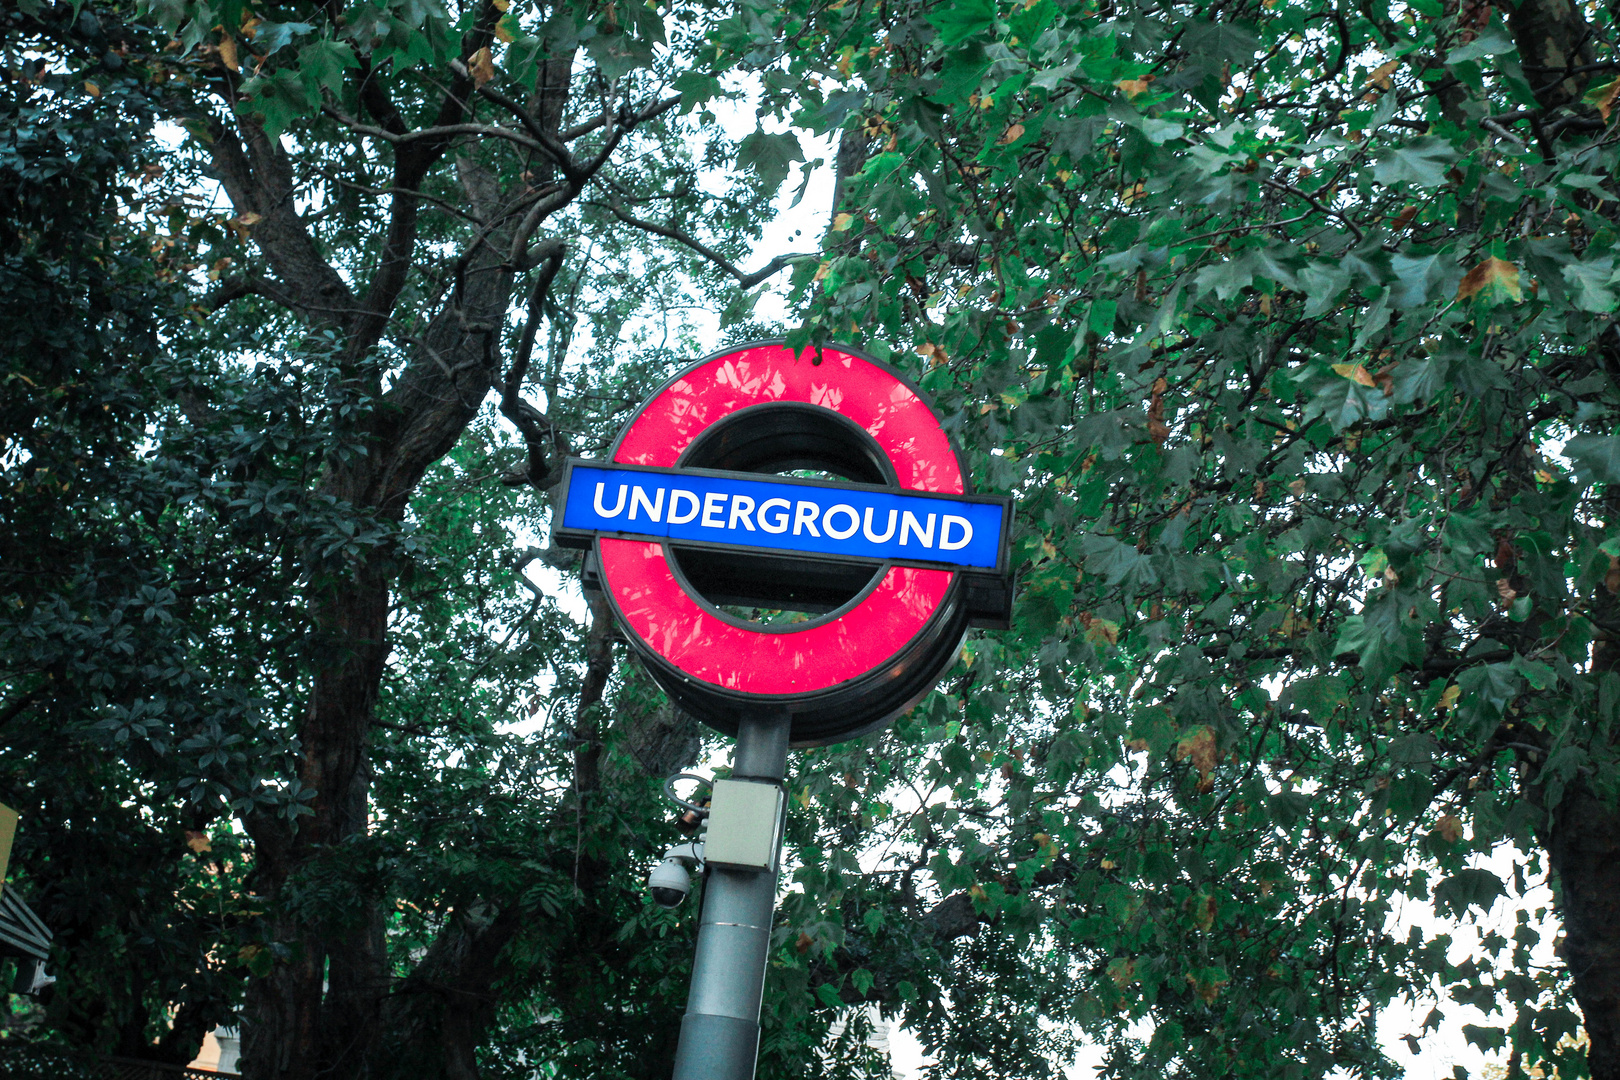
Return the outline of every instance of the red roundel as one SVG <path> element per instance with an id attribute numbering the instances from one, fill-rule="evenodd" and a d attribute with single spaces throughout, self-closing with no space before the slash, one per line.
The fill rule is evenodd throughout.
<path id="1" fill-rule="evenodd" d="M 596 542 L 598 579 L 635 646 L 653 662 L 652 672 L 680 703 L 713 725 L 729 730 L 744 711 L 776 708 L 794 715 L 793 741 L 800 744 L 831 741 L 877 727 L 926 692 L 954 654 L 967 620 L 959 571 L 889 565 L 849 603 L 823 617 L 796 624 L 759 624 L 731 617 L 695 593 L 664 542 L 599 536 Z M 891 486 L 941 494 L 961 494 L 968 490 L 961 462 L 931 408 L 905 380 L 879 363 L 831 346 L 798 354 L 779 343 L 763 343 L 729 351 L 700 362 L 671 380 L 644 405 L 620 436 L 610 455 L 614 463 L 662 467 L 691 466 L 690 451 L 707 434 L 748 411 L 764 442 L 773 439 L 772 424 L 816 420 L 819 409 L 834 413 L 851 438 L 876 449 L 876 466 Z M 843 692 L 875 681 L 893 688 L 886 696 L 868 684 L 855 696 Z M 858 715 L 866 700 L 878 702 L 881 715 Z"/>

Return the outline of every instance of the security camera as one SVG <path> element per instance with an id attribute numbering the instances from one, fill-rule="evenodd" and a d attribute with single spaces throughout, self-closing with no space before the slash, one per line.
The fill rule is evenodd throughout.
<path id="1" fill-rule="evenodd" d="M 693 887 L 689 866 L 700 866 L 702 862 L 702 844 L 685 844 L 670 850 L 648 876 L 648 887 L 654 901 L 664 909 L 673 909 L 680 906 Z"/>
<path id="2" fill-rule="evenodd" d="M 58 979 L 46 973 L 44 961 L 33 959 L 31 963 L 26 961 L 19 964 L 13 992 L 38 997 L 43 996 Z"/>
<path id="3" fill-rule="evenodd" d="M 653 899 L 662 908 L 671 909 L 679 907 L 691 889 L 691 879 L 689 871 L 678 859 L 668 858 L 658 864 L 649 876 L 648 885 Z"/>

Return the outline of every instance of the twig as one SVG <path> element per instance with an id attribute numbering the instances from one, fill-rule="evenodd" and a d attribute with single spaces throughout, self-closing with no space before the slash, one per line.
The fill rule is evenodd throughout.
<path id="1" fill-rule="evenodd" d="M 1345 215 L 1324 205 L 1311 195 L 1296 187 L 1267 177 L 1261 181 L 1268 186 L 1296 196 L 1308 202 L 1319 211 L 1326 215 L 1338 218 L 1355 236 L 1358 243 L 1364 241 L 1364 236 L 1360 229 Z"/>
<path id="2" fill-rule="evenodd" d="M 536 141 L 515 130 L 498 125 L 465 123 L 451 124 L 419 129 L 397 134 L 379 127 L 364 124 L 329 105 L 322 105 L 322 112 L 338 121 L 357 133 L 380 139 L 395 145 L 405 145 L 418 141 L 444 138 L 459 135 L 475 135 L 502 138 L 536 151 L 547 152 L 546 148 Z"/>
<path id="3" fill-rule="evenodd" d="M 606 208 L 620 220 L 639 229 L 676 241 L 688 247 L 713 263 L 727 274 L 735 278 L 741 288 L 748 289 L 764 281 L 795 261 L 817 257 L 812 253 L 795 253 L 777 256 L 759 270 L 750 273 L 740 269 L 717 252 L 680 230 L 637 218 L 625 211 L 616 203 L 607 203 Z"/>

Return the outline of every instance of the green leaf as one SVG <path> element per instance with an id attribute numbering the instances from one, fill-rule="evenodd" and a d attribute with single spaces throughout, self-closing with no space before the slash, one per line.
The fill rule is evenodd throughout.
<path id="1" fill-rule="evenodd" d="M 941 72 L 941 89 L 934 96 L 935 101 L 946 104 L 965 101 L 977 91 L 992 62 L 981 42 L 970 42 L 954 50 L 945 58 Z"/>
<path id="2" fill-rule="evenodd" d="M 236 106 L 237 112 L 260 117 L 267 132 L 273 137 L 280 134 L 296 118 L 308 112 L 310 107 L 309 94 L 299 73 L 289 69 L 280 69 L 270 74 L 253 77 L 241 85 L 242 100 Z"/>
<path id="3" fill-rule="evenodd" d="M 1405 145 L 1396 147 L 1386 152 L 1372 170 L 1374 179 L 1385 186 L 1408 185 L 1425 188 L 1436 188 L 1446 184 L 1446 174 L 1458 160 L 1458 153 L 1448 141 L 1434 136 L 1422 136 Z"/>
<path id="4" fill-rule="evenodd" d="M 677 75 L 671 84 L 671 88 L 681 95 L 680 113 L 686 114 L 712 100 L 720 94 L 722 87 L 720 79 L 713 75 L 701 71 L 689 70 Z"/>
<path id="5" fill-rule="evenodd" d="M 1469 907 L 1476 906 L 1487 912 L 1498 898 L 1506 895 L 1506 890 L 1500 879 L 1488 870 L 1471 868 L 1458 871 L 1435 887 L 1434 896 L 1437 908 L 1461 918 L 1466 916 Z"/>
<path id="6" fill-rule="evenodd" d="M 317 100 L 323 87 L 335 97 L 342 95 L 344 71 L 359 66 L 352 48 L 346 41 L 322 40 L 305 45 L 298 53 L 298 66 L 308 97 Z"/>
<path id="7" fill-rule="evenodd" d="M 993 0 L 955 0 L 927 14 L 927 21 L 938 30 L 940 43 L 947 48 L 951 48 L 971 38 L 984 34 L 994 26 L 998 11 Z"/>
<path id="8" fill-rule="evenodd" d="M 769 134 L 760 129 L 743 139 L 739 146 L 737 161 L 739 167 L 752 170 L 761 178 L 767 191 L 774 192 L 783 184 L 793 164 L 804 160 L 798 138 L 790 131 L 777 134 Z"/>
<path id="9" fill-rule="evenodd" d="M 1582 310 L 1597 313 L 1608 313 L 1614 311 L 1616 306 L 1616 296 L 1611 286 L 1615 271 L 1614 255 L 1610 254 L 1597 259 L 1572 261 L 1561 267 L 1561 276 L 1575 298 L 1576 306 Z"/>
<path id="10" fill-rule="evenodd" d="M 1486 57 L 1504 54 L 1513 51 L 1516 47 L 1513 41 L 1506 32 L 1496 26 L 1488 26 L 1473 41 L 1452 49 L 1447 53 L 1445 61 L 1448 65 L 1481 59 Z"/>
<path id="11" fill-rule="evenodd" d="M 1319 723 L 1325 724 L 1350 703 L 1348 689 L 1341 677 L 1334 675 L 1318 675 L 1296 680 L 1289 684 L 1283 696 L 1283 701 L 1288 705 L 1302 710 Z"/>
<path id="12" fill-rule="evenodd" d="M 1620 483 L 1620 436 L 1587 434 L 1570 438 L 1565 444 L 1564 451 L 1576 465 L 1576 475 L 1583 482 Z"/>
<path id="13" fill-rule="evenodd" d="M 271 56 L 291 43 L 295 38 L 305 36 L 313 32 L 315 27 L 311 24 L 296 22 L 280 23 L 260 22 L 252 39 L 254 51 L 266 56 Z"/>
<path id="14" fill-rule="evenodd" d="M 655 56 L 655 43 L 649 39 L 631 34 L 622 28 L 609 32 L 600 32 L 586 41 L 586 50 L 606 81 L 615 82 L 635 71 L 652 66 Z"/>

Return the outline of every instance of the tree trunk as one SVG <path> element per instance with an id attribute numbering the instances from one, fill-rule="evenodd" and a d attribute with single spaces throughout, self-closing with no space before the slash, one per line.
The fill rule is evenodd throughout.
<path id="1" fill-rule="evenodd" d="M 312 599 L 320 651 L 334 660 L 316 673 L 311 701 L 300 729 L 300 783 L 315 794 L 294 836 L 278 836 L 274 823 L 253 830 L 261 861 L 255 886 L 272 901 L 296 874 L 366 832 L 369 801 L 367 743 L 386 660 L 390 590 L 389 553 L 380 550 L 365 557 L 352 573 L 325 586 Z M 428 468 L 454 445 L 497 380 L 500 335 L 512 290 L 514 270 L 506 258 L 512 227 L 497 227 L 464 258 L 456 286 L 422 338 L 422 358 L 406 368 L 370 419 L 370 453 L 334 469 L 322 486 L 326 493 L 390 522 L 401 521 L 408 499 Z M 333 931 L 303 922 L 277 922 L 273 932 L 291 955 L 278 957 L 268 974 L 251 982 L 244 1010 L 243 1053 L 245 1074 L 256 1080 L 304 1080 L 323 1075 L 365 1076 L 379 1039 L 382 1003 L 392 988 L 379 898 L 367 903 L 359 925 Z M 459 170 L 467 202 L 487 220 L 502 220 L 502 194 L 491 177 L 465 161 Z"/>
<path id="2" fill-rule="evenodd" d="M 1588 1060 L 1594 1080 L 1620 1080 L 1620 809 L 1602 800 L 1578 774 L 1558 793 L 1549 790 L 1549 778 L 1539 775 L 1547 756 L 1543 753 L 1530 757 L 1528 796 L 1549 813 L 1539 837 L 1547 851 L 1556 888 L 1557 910 L 1565 931 L 1560 953 L 1569 970 L 1589 1041 Z M 1578 108 L 1591 76 L 1580 68 L 1592 62 L 1594 35 L 1579 6 L 1567 0 L 1527 0 L 1505 7 L 1508 23 L 1545 121 Z M 1620 671 L 1620 649 L 1601 633 L 1592 650 L 1592 673 Z M 1613 625 L 1620 614 L 1620 599 L 1600 585 L 1591 605 L 1599 625 Z M 1620 520 L 1620 506 L 1611 504 L 1610 521 Z M 1556 147 L 1544 142 L 1543 151 L 1550 154 Z"/>
<path id="3" fill-rule="evenodd" d="M 1620 1080 L 1620 812 L 1596 796 L 1582 780 L 1571 784 L 1554 810 L 1545 840 L 1557 884 L 1558 906 L 1565 934 L 1559 953 L 1571 972 L 1589 1040 L 1588 1063 L 1594 1080 Z"/>

